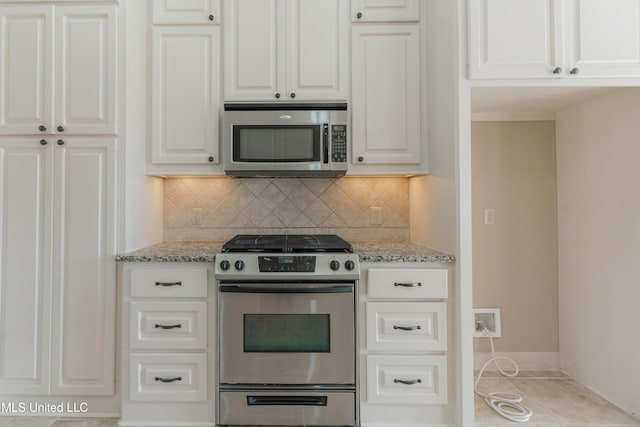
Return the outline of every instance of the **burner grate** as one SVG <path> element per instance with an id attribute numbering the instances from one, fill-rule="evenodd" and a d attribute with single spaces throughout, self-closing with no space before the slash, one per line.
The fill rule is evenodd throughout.
<path id="1" fill-rule="evenodd" d="M 222 252 L 260 252 L 283 253 L 328 252 L 347 253 L 352 253 L 353 249 L 351 245 L 339 236 L 335 235 L 237 235 L 222 246 Z"/>

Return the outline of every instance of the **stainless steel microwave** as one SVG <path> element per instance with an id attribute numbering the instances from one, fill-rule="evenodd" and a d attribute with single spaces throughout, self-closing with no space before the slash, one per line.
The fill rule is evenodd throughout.
<path id="1" fill-rule="evenodd" d="M 225 104 L 222 122 L 222 145 L 225 174 L 232 176 L 244 177 L 267 176 L 340 176 L 346 173 L 350 148 L 348 126 L 348 112 L 346 103 L 325 103 L 321 104 Z"/>

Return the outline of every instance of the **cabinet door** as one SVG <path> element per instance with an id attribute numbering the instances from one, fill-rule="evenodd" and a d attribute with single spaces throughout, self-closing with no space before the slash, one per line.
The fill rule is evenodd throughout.
<path id="1" fill-rule="evenodd" d="M 576 76 L 635 77 L 640 75 L 640 3 L 636 0 L 618 0 L 614 2 L 604 2 L 597 0 L 568 0 L 568 5 L 566 17 L 566 50 L 565 73 L 571 73 L 572 69 Z"/>
<path id="2" fill-rule="evenodd" d="M 45 7 L 35 6 L 28 7 L 0 6 L 0 135 L 34 134 L 41 132 L 38 127 L 43 126 L 45 132 L 52 127 L 53 118 L 52 99 L 53 77 L 53 8 L 49 6 Z"/>
<path id="3" fill-rule="evenodd" d="M 152 6 L 153 8 L 153 24 L 192 24 L 215 23 L 220 23 L 220 0 L 153 0 Z"/>
<path id="4" fill-rule="evenodd" d="M 225 22 L 224 31 L 225 101 L 273 101 L 284 98 L 284 18 L 284 0 L 224 0 Z"/>
<path id="5" fill-rule="evenodd" d="M 81 6 L 68 5 L 56 7 L 56 66 L 57 74 L 56 81 L 54 125 L 57 131 L 72 134 L 112 134 L 116 132 L 116 75 L 117 71 L 116 56 L 116 6 L 111 5 Z"/>
<path id="6" fill-rule="evenodd" d="M 421 139 L 421 104 L 420 100 L 421 86 L 419 24 L 389 25 L 370 25 L 354 26 L 352 36 L 352 102 L 353 106 L 352 115 L 353 130 L 352 134 L 354 163 L 373 164 L 419 164 L 421 160 L 420 151 Z"/>
<path id="7" fill-rule="evenodd" d="M 283 97 L 289 99 L 312 100 L 346 100 L 348 93 L 348 4 L 342 0 L 288 0 L 286 4 L 286 30 L 286 93 Z"/>
<path id="8" fill-rule="evenodd" d="M 159 164 L 191 164 L 218 163 L 219 130 L 219 67 L 219 28 L 215 26 L 194 26 L 190 27 L 157 27 L 153 29 L 152 106 L 152 162 Z"/>
<path id="9" fill-rule="evenodd" d="M 65 145 L 56 145 L 55 167 L 54 240 L 57 244 L 53 255 L 52 326 L 52 393 L 62 395 L 111 395 L 114 390 L 115 327 L 115 229 L 116 207 L 115 203 L 116 165 L 115 161 L 116 141 L 112 139 L 84 138 L 71 137 L 60 141 Z"/>
<path id="10" fill-rule="evenodd" d="M 40 144 L 37 139 L 0 139 L 0 317 L 2 324 L 0 338 L 0 393 L 13 395 L 28 394 L 48 394 L 48 370 L 50 309 L 50 278 L 51 214 L 51 173 L 53 147 Z"/>
<path id="11" fill-rule="evenodd" d="M 351 19 L 355 22 L 382 22 L 405 21 L 418 21 L 420 17 L 419 8 L 420 0 L 351 0 Z"/>
<path id="12" fill-rule="evenodd" d="M 471 78 L 556 78 L 562 76 L 562 3 L 556 0 L 469 0 L 469 72 Z"/>

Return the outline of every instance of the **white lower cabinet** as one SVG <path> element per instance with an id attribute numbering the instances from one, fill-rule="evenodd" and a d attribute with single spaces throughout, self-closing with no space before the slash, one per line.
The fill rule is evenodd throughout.
<path id="1" fill-rule="evenodd" d="M 449 373 L 447 300 L 449 291 L 449 269 L 446 265 L 423 263 L 361 263 L 360 327 L 361 345 L 361 425 L 443 425 L 453 423 L 449 416 Z"/>
<path id="2" fill-rule="evenodd" d="M 121 352 L 122 380 L 122 415 L 120 426 L 144 425 L 148 426 L 174 424 L 185 425 L 214 425 L 214 376 L 215 325 L 213 315 L 213 264 L 199 263 L 122 263 L 118 266 L 119 284 L 122 296 Z"/>

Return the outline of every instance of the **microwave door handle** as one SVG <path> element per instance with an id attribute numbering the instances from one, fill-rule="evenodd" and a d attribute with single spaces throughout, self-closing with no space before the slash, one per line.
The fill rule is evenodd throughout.
<path id="1" fill-rule="evenodd" d="M 329 127 L 328 123 L 324 123 L 326 124 L 323 124 L 323 163 L 328 164 L 329 162 Z"/>

